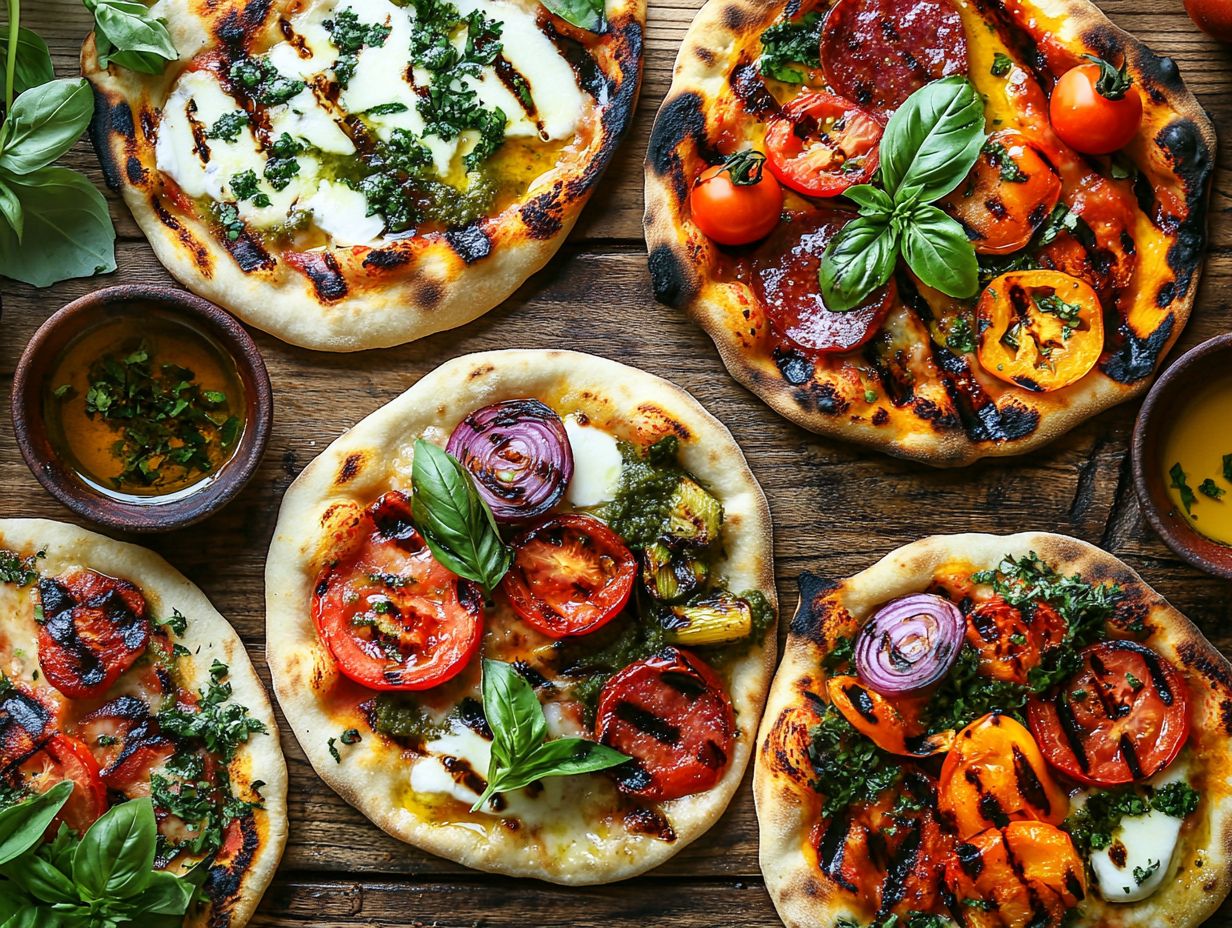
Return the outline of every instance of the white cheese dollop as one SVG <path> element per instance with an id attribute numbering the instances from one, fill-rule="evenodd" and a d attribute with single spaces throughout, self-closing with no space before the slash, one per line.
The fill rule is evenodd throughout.
<path id="1" fill-rule="evenodd" d="M 564 424 L 573 454 L 574 472 L 566 491 L 566 500 L 575 507 L 591 507 L 614 499 L 623 467 L 623 459 L 615 438 L 606 431 L 580 421 L 578 416 L 572 414 L 564 418 Z"/>
<path id="2" fill-rule="evenodd" d="M 311 212 L 316 225 L 329 235 L 336 245 L 345 247 L 370 244 L 380 239 L 384 226 L 384 220 L 378 213 L 369 217 L 367 200 L 363 194 L 343 184 L 331 181 L 322 181 L 314 195 L 302 207 Z"/>

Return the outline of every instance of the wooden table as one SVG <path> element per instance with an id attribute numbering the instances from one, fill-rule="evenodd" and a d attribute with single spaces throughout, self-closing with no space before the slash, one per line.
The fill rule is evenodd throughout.
<path id="1" fill-rule="evenodd" d="M 1048 530 L 1080 536 L 1124 559 L 1232 654 L 1232 588 L 1181 563 L 1153 534 L 1139 513 L 1126 453 L 1136 404 L 1128 404 L 1085 424 L 1042 452 L 1022 459 L 980 463 L 960 471 L 938 471 L 818 438 L 776 416 L 728 377 L 710 341 L 683 314 L 654 303 L 641 234 L 642 160 L 655 110 L 667 90 L 675 53 L 699 0 L 652 0 L 642 98 L 635 124 L 602 188 L 560 254 L 507 303 L 464 329 L 439 334 L 399 349 L 334 356 L 295 349 L 254 331 L 276 389 L 276 415 L 269 451 L 254 481 L 227 509 L 196 528 L 144 540 L 197 583 L 238 629 L 264 676 L 263 563 L 282 493 L 318 451 L 363 416 L 395 397 L 441 361 L 467 352 L 513 346 L 578 348 L 632 363 L 681 384 L 732 429 L 769 497 L 775 520 L 779 592 L 786 617 L 796 606 L 795 577 L 804 569 L 837 578 L 860 570 L 895 547 L 934 532 Z M 484 875 L 402 845 L 378 830 L 321 784 L 288 731 L 282 738 L 290 769 L 291 836 L 281 870 L 253 924 L 260 926 L 519 926 L 778 926 L 757 867 L 757 828 L 747 780 L 725 817 L 705 836 L 650 876 L 602 888 L 572 890 Z M 1232 53 L 1196 31 L 1177 0 L 1111 0 L 1104 7 L 1113 20 L 1175 60 L 1219 129 L 1232 126 Z M 104 285 L 125 282 L 170 282 L 123 206 L 110 195 L 120 271 L 105 279 L 71 281 L 41 293 L 3 280 L 0 341 L 0 409 L 7 410 L 9 384 L 20 350 L 44 318 L 65 302 Z M 1174 354 L 1228 328 L 1227 291 L 1232 281 L 1232 192 L 1217 174 L 1212 204 L 1210 250 L 1196 313 Z M 38 485 L 18 454 L 7 412 L 0 416 L 0 515 L 77 520 Z M 60 77 L 78 74 L 77 53 L 90 21 L 79 0 L 27 0 L 25 23 L 49 40 Z M 102 185 L 96 161 L 85 141 L 66 160 Z M 1222 136 L 1218 159 L 1225 172 L 1232 147 L 1232 127 Z M 1210 924 L 1232 928 L 1231 903 Z"/>

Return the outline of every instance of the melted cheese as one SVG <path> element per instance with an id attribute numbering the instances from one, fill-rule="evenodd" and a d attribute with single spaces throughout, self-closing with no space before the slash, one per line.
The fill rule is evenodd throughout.
<path id="1" fill-rule="evenodd" d="M 385 222 L 380 215 L 367 216 L 368 204 L 363 194 L 343 184 L 330 181 L 322 181 L 314 195 L 304 204 L 304 208 L 312 213 L 316 225 L 330 236 L 337 245 L 345 247 L 370 244 L 380 239 Z"/>
<path id="2" fill-rule="evenodd" d="M 623 467 L 623 459 L 616 441 L 612 435 L 594 426 L 581 424 L 576 416 L 570 415 L 563 420 L 573 453 L 574 473 L 565 494 L 567 502 L 579 508 L 592 507 L 614 499 Z"/>
<path id="3" fill-rule="evenodd" d="M 272 136 L 276 138 L 286 133 L 315 149 L 328 153 L 348 155 L 356 151 L 354 144 L 333 118 L 320 103 L 311 88 L 306 88 L 285 104 L 273 107 L 269 111 Z"/>

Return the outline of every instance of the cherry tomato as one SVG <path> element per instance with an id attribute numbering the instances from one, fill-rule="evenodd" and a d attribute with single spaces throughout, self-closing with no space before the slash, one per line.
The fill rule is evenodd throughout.
<path id="1" fill-rule="evenodd" d="M 706 663 L 687 650 L 668 647 L 657 654 L 629 665 L 609 679 L 601 692 L 596 715 L 596 739 L 632 758 L 616 769 L 620 790 L 648 801 L 666 801 L 710 789 L 719 781 L 731 760 L 735 731 L 734 710 L 722 681 Z"/>
<path id="2" fill-rule="evenodd" d="M 859 731 L 865 734 L 882 750 L 899 755 L 923 757 L 949 750 L 953 737 L 953 731 L 926 736 L 924 727 L 919 721 L 925 698 L 899 698 L 892 701 L 881 694 L 863 685 L 857 676 L 834 676 L 827 679 L 826 685 L 831 704 Z"/>
<path id="3" fill-rule="evenodd" d="M 990 827 L 1003 827 L 1011 821 L 1030 820 L 1059 825 L 1068 814 L 1069 802 L 1067 795 L 1053 780 L 1039 748 L 1028 730 L 1009 716 L 993 713 L 977 719 L 959 732 L 943 764 L 939 784 L 939 810 L 953 821 L 958 838 L 964 840 Z"/>
<path id="4" fill-rule="evenodd" d="M 994 678 L 1021 684 L 1027 683 L 1030 670 L 1039 665 L 1044 651 L 1059 644 L 1064 636 L 1067 622 L 1047 603 L 1034 603 L 1026 615 L 997 596 L 976 605 L 968 615 L 966 641 L 981 654 L 981 672 Z"/>
<path id="5" fill-rule="evenodd" d="M 788 103 L 770 122 L 765 135 L 768 163 L 771 170 L 783 184 L 806 196 L 834 197 L 853 185 L 869 182 L 878 165 L 879 142 L 884 131 L 884 123 L 880 117 L 840 97 L 820 91 L 805 91 Z"/>
<path id="6" fill-rule="evenodd" d="M 1190 727 L 1187 685 L 1171 663 L 1151 649 L 1132 641 L 1110 641 L 1089 646 L 1081 652 L 1082 670 L 1047 697 L 1034 697 L 1028 705 L 1028 724 L 1050 764 L 1067 775 L 1083 783 L 1099 786 L 1113 786 L 1143 780 L 1167 768 L 1179 753 L 1187 739 Z"/>
<path id="7" fill-rule="evenodd" d="M 978 339 L 977 356 L 983 368 L 997 378 L 1035 392 L 1055 391 L 1079 380 L 1097 363 L 1104 346 L 1103 310 L 1098 296 L 1086 282 L 1058 271 L 1034 270 L 1004 273 L 985 288 L 976 307 Z"/>
<path id="8" fill-rule="evenodd" d="M 1232 2 L 1228 0 L 1185 0 L 1184 5 L 1192 21 L 1205 33 L 1222 42 L 1232 42 Z"/>
<path id="9" fill-rule="evenodd" d="M 50 829 L 52 834 L 61 821 L 80 836 L 107 809 L 107 793 L 97 764 L 87 746 L 73 737 L 58 733 L 51 736 L 42 747 L 5 775 L 16 782 L 10 783 L 42 795 L 62 781 L 72 781 L 74 789 Z"/>
<path id="10" fill-rule="evenodd" d="M 963 924 L 969 928 L 1060 928 L 1070 910 L 1086 897 L 1085 867 L 1068 834 L 1052 825 L 1034 821 L 1017 821 L 1001 829 L 989 829 L 958 845 L 946 866 L 945 881 L 963 915 Z"/>
<path id="11" fill-rule="evenodd" d="M 319 635 L 334 657 L 341 672 L 355 682 L 377 690 L 422 690 L 436 685 L 457 675 L 477 652 L 482 635 L 482 599 L 477 588 L 438 563 L 411 521 L 410 499 L 404 494 L 393 490 L 368 508 L 354 530 L 349 549 L 322 572 L 314 586 L 312 614 Z"/>
<path id="12" fill-rule="evenodd" d="M 1070 147 L 1085 154 L 1100 155 L 1110 154 L 1126 146 L 1137 134 L 1142 122 L 1143 108 L 1141 96 L 1124 66 L 1119 70 L 1107 62 L 1097 60 L 1089 64 L 1078 65 L 1062 75 L 1053 88 L 1049 106 L 1051 124 L 1057 135 Z"/>
<path id="13" fill-rule="evenodd" d="M 599 520 L 583 514 L 563 514 L 548 518 L 519 535 L 513 542 L 513 562 L 501 586 L 511 606 L 526 622 L 550 637 L 557 638 L 588 634 L 615 618 L 629 600 L 638 572 L 638 563 L 620 537 Z"/>
<path id="14" fill-rule="evenodd" d="M 724 163 L 712 166 L 703 171 L 692 188 L 689 199 L 692 220 L 707 237 L 724 245 L 743 245 L 763 239 L 778 224 L 783 206 L 783 192 L 775 175 L 764 171 L 765 155 L 755 151 L 741 151 L 727 158 Z"/>
<path id="15" fill-rule="evenodd" d="M 39 663 L 45 677 L 52 686 L 71 699 L 84 699 L 102 695 L 145 652 L 150 634 L 145 601 L 139 589 L 127 581 L 109 577 L 91 570 L 78 570 L 59 578 L 45 578 L 39 581 L 39 594 L 43 617 L 38 636 Z"/>
<path id="16" fill-rule="evenodd" d="M 853 216 L 839 211 L 824 209 L 802 214 L 794 214 L 757 250 L 753 260 L 752 288 L 776 334 L 805 350 L 823 353 L 842 353 L 861 347 L 876 335 L 894 303 L 896 291 L 893 281 L 873 293 L 864 304 L 848 312 L 833 312 L 826 307 L 817 284 L 820 260 L 830 240 Z"/>
<path id="17" fill-rule="evenodd" d="M 1062 187 L 1059 174 L 1035 145 L 1022 133 L 1012 130 L 1002 130 L 991 135 L 969 176 L 942 201 L 942 206 L 963 225 L 977 253 L 1004 254 L 1020 250 L 1026 246 L 1038 227 L 1047 219 L 1059 200 Z"/>

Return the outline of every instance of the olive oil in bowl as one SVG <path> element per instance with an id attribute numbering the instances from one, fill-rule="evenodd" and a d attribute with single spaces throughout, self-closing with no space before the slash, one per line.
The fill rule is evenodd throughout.
<path id="1" fill-rule="evenodd" d="M 1175 420 L 1168 426 L 1162 443 L 1161 462 L 1169 495 L 1178 513 L 1199 533 L 1212 541 L 1232 546 L 1232 378 L 1224 376 L 1197 388 L 1176 412 Z"/>
<path id="2" fill-rule="evenodd" d="M 131 311 L 118 310 L 71 340 L 53 363 L 43 399 L 48 437 L 63 461 L 84 483 L 105 496 L 124 502 L 158 504 L 178 500 L 206 488 L 236 451 L 243 435 L 245 399 L 239 373 L 230 355 L 204 330 L 156 307 L 144 305 Z"/>

